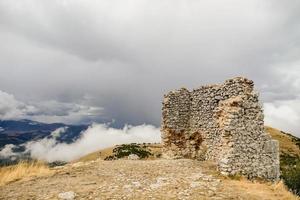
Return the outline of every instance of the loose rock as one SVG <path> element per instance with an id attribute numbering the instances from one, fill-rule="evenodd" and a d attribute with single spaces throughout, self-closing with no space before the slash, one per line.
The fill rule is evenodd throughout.
<path id="1" fill-rule="evenodd" d="M 73 191 L 70 191 L 68 192 L 59 193 L 58 195 L 58 198 L 64 200 L 74 200 L 74 199 L 76 195 Z"/>

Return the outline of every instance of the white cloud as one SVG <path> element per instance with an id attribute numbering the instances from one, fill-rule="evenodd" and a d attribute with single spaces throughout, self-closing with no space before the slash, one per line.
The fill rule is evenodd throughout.
<path id="1" fill-rule="evenodd" d="M 51 135 L 53 138 L 58 138 L 59 137 L 67 131 L 68 127 L 62 127 L 60 128 L 59 128 L 52 132 Z"/>
<path id="2" fill-rule="evenodd" d="M 289 132 L 299 137 L 300 137 L 300 100 L 284 100 L 282 101 L 278 101 L 270 103 L 265 103 L 264 105 L 265 119 L 265 124 L 279 129 L 285 131 Z"/>
<path id="3" fill-rule="evenodd" d="M 15 148 L 16 146 L 12 144 L 8 144 L 4 146 L 2 150 L 1 148 L 0 155 L 0 159 L 1 157 L 6 158 L 8 158 L 14 156 L 15 156 L 18 154 L 13 151 L 14 146 Z"/>
<path id="4" fill-rule="evenodd" d="M 109 127 L 105 124 L 94 124 L 86 130 L 78 140 L 73 143 L 69 144 L 63 143 L 58 143 L 55 138 L 45 138 L 41 140 L 37 141 L 28 142 L 25 146 L 28 153 L 30 153 L 31 157 L 41 160 L 45 160 L 49 162 L 58 160 L 63 161 L 70 161 L 78 158 L 92 152 L 119 144 L 134 143 L 151 143 L 160 142 L 160 129 L 151 125 L 147 125 L 131 126 L 127 125 L 122 129 L 118 129 Z M 64 129 L 60 129 L 55 132 L 60 132 L 58 133 L 63 135 Z"/>
<path id="5" fill-rule="evenodd" d="M 266 124 L 271 126 L 291 133 L 299 137 L 300 137 L 300 66 L 299 53 L 296 48 L 292 48 L 293 53 L 283 61 L 278 63 L 274 64 L 272 73 L 276 78 L 267 85 L 263 90 L 262 95 L 267 97 L 265 103 L 264 102 L 265 121 Z"/>

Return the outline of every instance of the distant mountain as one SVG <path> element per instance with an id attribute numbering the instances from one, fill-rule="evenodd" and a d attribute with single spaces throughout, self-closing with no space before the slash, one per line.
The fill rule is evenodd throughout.
<path id="1" fill-rule="evenodd" d="M 12 144 L 17 145 L 22 144 L 29 141 L 41 139 L 45 137 L 50 136 L 52 132 L 59 128 L 67 127 L 65 133 L 60 135 L 57 140 L 61 142 L 69 143 L 77 139 L 82 131 L 87 129 L 89 125 L 68 125 L 61 123 L 53 123 L 49 124 L 28 120 L 0 120 L 0 150 L 7 144 Z"/>

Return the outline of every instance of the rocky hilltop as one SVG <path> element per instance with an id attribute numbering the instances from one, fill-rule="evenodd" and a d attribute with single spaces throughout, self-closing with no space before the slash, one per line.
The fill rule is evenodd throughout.
<path id="1" fill-rule="evenodd" d="M 189 159 L 167 160 L 163 159 L 141 160 L 128 160 L 126 159 L 107 161 L 100 158 L 98 153 L 98 159 L 85 162 L 80 162 L 72 163 L 62 167 L 57 167 L 52 169 L 52 174 L 40 177 L 31 177 L 0 187 L 0 199 L 12 199 L 16 200 L 35 199 L 62 199 L 69 200 L 76 199 L 80 200 L 93 199 L 97 200 L 112 199 L 134 200 L 143 199 L 180 199 L 184 200 L 215 199 L 245 199 L 249 200 L 274 199 L 298 199 L 285 189 L 282 183 L 273 184 L 261 182 L 252 182 L 236 177 L 228 178 L 221 175 L 216 171 L 216 164 L 206 161 L 201 162 Z"/>

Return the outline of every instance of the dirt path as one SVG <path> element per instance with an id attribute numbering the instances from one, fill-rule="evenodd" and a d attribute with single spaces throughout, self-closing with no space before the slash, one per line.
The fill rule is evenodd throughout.
<path id="1" fill-rule="evenodd" d="M 29 180 L 18 181 L 7 185 L 0 188 L 0 199 L 18 199 L 22 200 L 31 199 L 59 199 L 59 194 L 64 192 L 73 191 L 76 195 L 75 199 L 96 199 L 100 200 L 105 199 L 162 199 L 284 199 L 285 197 L 278 191 L 274 190 L 272 186 L 264 184 L 259 185 L 246 182 L 246 183 L 240 186 L 240 181 L 226 180 L 217 175 L 214 165 L 209 163 L 190 160 L 149 160 L 145 161 L 139 160 L 124 160 L 108 161 L 98 160 L 87 163 L 77 163 L 68 165 L 60 169 L 52 176 L 36 178 Z M 262 191 L 261 194 L 256 191 L 255 187 Z"/>

